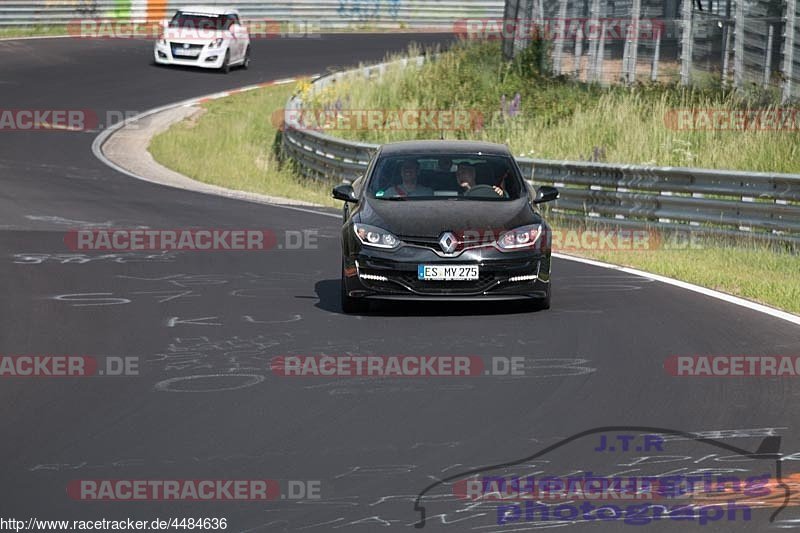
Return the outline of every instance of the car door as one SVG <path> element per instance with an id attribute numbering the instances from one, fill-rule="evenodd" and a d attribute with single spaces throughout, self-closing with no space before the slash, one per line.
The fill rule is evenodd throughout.
<path id="1" fill-rule="evenodd" d="M 238 15 L 228 15 L 231 19 L 231 31 L 233 35 L 233 43 L 231 51 L 231 57 L 232 61 L 239 61 L 243 59 L 249 42 L 249 37 L 246 28 L 242 25 Z"/>

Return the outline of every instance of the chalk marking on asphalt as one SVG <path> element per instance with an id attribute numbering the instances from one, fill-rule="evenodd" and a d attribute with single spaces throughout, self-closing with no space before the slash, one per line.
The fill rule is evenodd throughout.
<path id="1" fill-rule="evenodd" d="M 180 319 L 180 317 L 170 317 L 166 323 L 167 327 L 174 327 L 177 325 L 186 325 L 209 326 L 221 326 L 221 323 L 211 322 L 206 321 L 211 320 L 220 319 L 216 316 L 211 316 L 209 317 L 202 317 L 194 318 Z"/>
<path id="2" fill-rule="evenodd" d="M 259 384 L 265 380 L 265 376 L 258 374 L 247 374 L 232 373 L 228 374 L 214 374 L 192 375 L 167 379 L 156 383 L 154 387 L 156 391 L 163 392 L 194 393 L 231 391 L 250 387 Z M 197 389 L 185 389 L 175 388 L 174 384 L 188 381 L 217 379 L 215 378 L 222 378 L 226 379 L 235 378 L 245 378 L 244 382 L 235 386 Z"/>

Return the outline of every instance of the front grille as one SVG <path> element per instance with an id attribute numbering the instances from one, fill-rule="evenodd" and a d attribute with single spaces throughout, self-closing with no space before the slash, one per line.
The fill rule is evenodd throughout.
<path id="1" fill-rule="evenodd" d="M 535 274 L 539 273 L 539 259 L 532 257 L 523 259 L 492 260 L 486 263 L 478 263 L 480 269 L 478 280 L 450 281 L 419 280 L 417 272 L 418 263 L 400 263 L 379 259 L 364 258 L 359 261 L 361 274 L 387 277 L 387 281 L 370 280 L 361 278 L 361 282 L 365 287 L 382 293 L 405 294 L 415 294 L 432 296 L 463 295 L 479 295 L 483 293 L 494 293 L 515 292 L 534 281 L 508 282 L 509 277 Z M 453 260 L 452 264 L 460 264 L 459 260 Z M 437 262 L 443 264 L 448 262 Z"/>
<path id="2" fill-rule="evenodd" d="M 172 56 L 176 59 L 194 60 L 198 58 L 203 48 L 203 45 L 195 44 L 188 44 L 188 49 L 184 43 L 171 42 L 171 48 Z M 180 51 L 191 51 L 192 55 L 182 55 Z"/>
<path id="3" fill-rule="evenodd" d="M 438 239 L 414 238 L 401 237 L 400 240 L 406 244 L 430 249 L 439 254 L 444 253 Z M 465 250 L 465 248 L 472 248 L 480 246 L 491 246 L 493 241 L 481 241 L 477 239 L 468 239 L 470 240 L 459 241 L 453 253 L 457 253 Z"/>
<path id="4" fill-rule="evenodd" d="M 478 280 L 466 281 L 420 281 L 416 275 L 407 274 L 399 276 L 399 280 L 420 294 L 436 295 L 480 293 L 485 291 L 496 284 L 498 277 L 493 274 L 480 274 Z"/>

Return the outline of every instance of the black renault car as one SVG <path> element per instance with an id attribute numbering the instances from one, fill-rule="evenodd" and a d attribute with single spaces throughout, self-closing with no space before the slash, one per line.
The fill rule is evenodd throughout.
<path id="1" fill-rule="evenodd" d="M 333 197 L 345 201 L 342 235 L 342 309 L 347 313 L 365 311 L 370 300 L 530 300 L 533 307 L 547 309 L 550 305 L 551 230 L 536 208 L 537 204 L 554 200 L 559 196 L 556 188 L 543 186 L 536 190 L 525 181 L 509 149 L 503 145 L 466 141 L 409 141 L 384 145 L 376 153 L 363 176 L 351 184 L 341 184 L 333 189 Z"/>

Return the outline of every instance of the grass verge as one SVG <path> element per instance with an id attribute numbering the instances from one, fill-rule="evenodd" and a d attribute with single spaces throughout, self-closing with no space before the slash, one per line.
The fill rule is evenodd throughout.
<path id="1" fill-rule="evenodd" d="M 640 83 L 629 87 L 620 85 L 605 87 L 541 75 L 537 70 L 539 50 L 533 46 L 512 63 L 502 61 L 499 43 L 461 43 L 427 62 L 421 69 L 397 67 L 388 69 L 382 80 L 367 80 L 360 76 L 343 80 L 327 90 L 305 93 L 305 99 L 312 108 L 327 117 L 339 110 L 466 110 L 484 119 L 473 123 L 474 128 L 442 130 L 408 127 L 387 120 L 386 124 L 369 129 L 344 126 L 332 119 L 328 133 L 353 140 L 381 143 L 400 140 L 432 138 L 467 138 L 508 144 L 517 156 L 551 159 L 584 160 L 590 159 L 616 163 L 731 169 L 771 172 L 800 172 L 800 124 L 795 121 L 787 129 L 776 131 L 757 129 L 704 131 L 685 127 L 691 120 L 678 122 L 678 111 L 730 111 L 779 110 L 779 94 L 753 89 L 743 93 L 727 90 L 711 79 L 699 86 L 683 87 L 677 84 Z"/>
<path id="2" fill-rule="evenodd" d="M 274 151 L 279 132 L 272 119 L 275 109 L 282 109 L 294 89 L 294 85 L 288 84 L 253 90 L 203 104 L 204 112 L 200 117 L 186 120 L 173 125 L 169 130 L 153 138 L 149 150 L 158 163 L 199 181 L 234 189 L 307 201 L 327 206 L 340 206 L 330 196 L 331 184 L 301 179 L 286 165 L 281 165 Z"/>
<path id="3" fill-rule="evenodd" d="M 0 39 L 8 38 L 23 37 L 50 36 L 57 36 L 68 35 L 68 28 L 64 25 L 51 26 L 49 25 L 45 25 L 41 26 L 28 26 L 16 27 L 0 28 Z"/>

